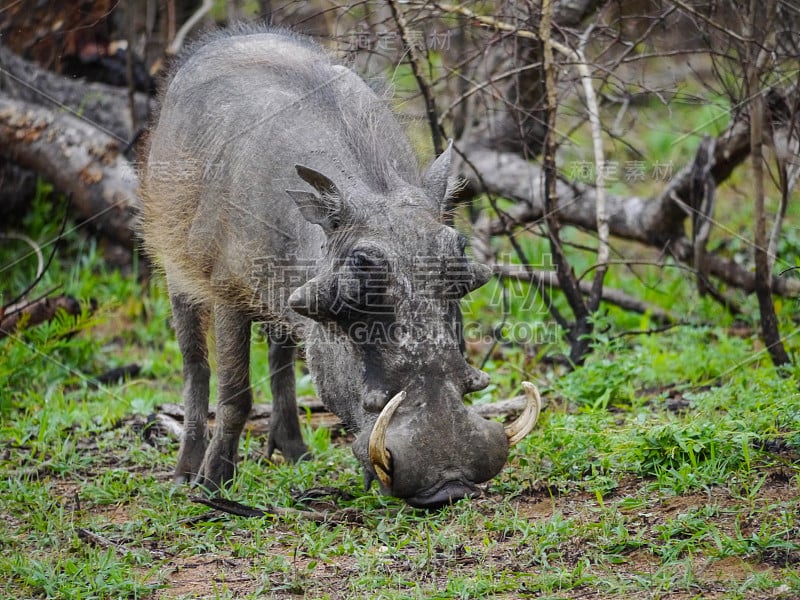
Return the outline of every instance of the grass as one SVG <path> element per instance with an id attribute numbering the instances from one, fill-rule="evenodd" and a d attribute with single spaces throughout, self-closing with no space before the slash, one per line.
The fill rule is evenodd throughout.
<path id="1" fill-rule="evenodd" d="M 314 522 L 297 515 L 251 519 L 217 515 L 190 500 L 191 490 L 169 483 L 178 442 L 157 431 L 148 433 L 148 418 L 161 403 L 180 400 L 180 356 L 169 325 L 169 304 L 161 285 L 108 267 L 94 241 L 80 230 L 70 232 L 37 290 L 60 289 L 79 298 L 85 309 L 80 317 L 64 317 L 0 341 L 0 545 L 0 596 L 10 598 L 645 598 L 792 598 L 800 595 L 800 401 L 796 368 L 783 377 L 772 368 L 757 334 L 753 299 L 740 298 L 747 312 L 735 322 L 710 301 L 697 298 L 692 280 L 678 269 L 612 269 L 607 283 L 679 313 L 688 324 L 654 335 L 619 335 L 651 326 L 648 318 L 607 307 L 596 318 L 600 336 L 585 366 L 569 373 L 540 359 L 565 349 L 563 340 L 534 295 L 523 285 L 504 287 L 495 281 L 471 295 L 465 304 L 472 363 L 484 362 L 493 384 L 471 398 L 476 404 L 518 394 L 520 380 L 538 381 L 549 403 L 536 430 L 513 450 L 506 470 L 487 485 L 484 497 L 427 514 L 363 488 L 359 465 L 344 442 L 326 430 L 303 426 L 315 459 L 298 465 L 272 464 L 265 459 L 266 437 L 254 434 L 242 439 L 240 473 L 227 495 L 252 506 L 298 507 L 297 490 L 332 488 L 342 492 L 311 505 L 358 515 L 358 523 Z M 5 303 L 32 278 L 32 259 L 22 259 L 24 247 L 7 244 L 0 248 Z M 51 217 L 52 194 L 45 186 L 21 229 L 39 242 L 53 238 L 59 226 Z M 257 402 L 269 401 L 265 343 L 254 343 L 253 377 Z M 778 312 L 791 354 L 798 354 L 797 302 L 782 299 Z M 96 385 L 95 376 L 133 361 L 143 367 L 136 377 L 115 385 Z M 784 260 L 797 262 L 797 208 L 788 218 Z M 540 258 L 547 250 L 545 242 L 532 236 L 519 238 L 528 255 Z M 314 393 L 309 378 L 298 365 L 299 394 Z M 571 253 L 578 273 L 591 264 L 592 257 Z"/>

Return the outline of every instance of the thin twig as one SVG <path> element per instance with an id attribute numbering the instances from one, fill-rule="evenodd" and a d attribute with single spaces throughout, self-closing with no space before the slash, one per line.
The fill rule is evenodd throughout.
<path id="1" fill-rule="evenodd" d="M 316 522 L 356 523 L 360 521 L 360 514 L 354 511 L 342 510 L 327 512 L 314 511 L 280 507 L 270 507 L 263 509 L 246 505 L 235 501 L 218 498 L 209 498 L 201 496 L 189 496 L 190 501 L 202 504 L 216 510 L 241 517 L 258 518 L 267 516 L 294 517 Z"/>
<path id="2" fill-rule="evenodd" d="M 213 8 L 214 0 L 203 0 L 203 4 L 192 15 L 178 31 L 174 38 L 166 50 L 166 55 L 176 55 L 182 47 L 186 36 L 190 31 L 203 17 L 207 13 Z"/>
<path id="3" fill-rule="evenodd" d="M 474 85 L 469 89 L 464 92 L 444 109 L 440 115 L 438 121 L 441 126 L 444 120 L 450 113 L 453 110 L 463 102 L 476 93 L 511 76 L 518 75 L 529 70 L 541 68 L 541 62 L 536 63 L 528 64 L 512 69 L 503 72 L 492 76 L 488 79 L 480 83 Z"/>
<path id="4" fill-rule="evenodd" d="M 6 307 L 15 305 L 23 298 L 40 282 L 42 277 L 49 267 L 54 257 L 64 233 L 70 208 L 72 203 L 72 195 L 68 194 L 64 213 L 59 231 L 56 237 L 51 241 L 52 247 L 51 252 L 46 263 L 43 267 L 37 269 L 37 275 L 31 283 L 19 294 L 14 299 L 7 303 Z M 37 259 L 41 261 L 41 251 L 38 245 L 34 244 L 34 252 L 38 250 L 37 255 Z M 10 315 L 15 311 L 11 310 L 3 314 L 4 318 Z"/>
<path id="5" fill-rule="evenodd" d="M 666 310 L 658 306 L 645 302 L 616 289 L 603 288 L 602 293 L 602 300 L 626 310 L 642 314 L 650 313 L 654 320 L 663 323 L 676 321 L 675 317 Z M 530 272 L 517 265 L 493 264 L 493 269 L 500 277 L 530 282 L 534 285 L 561 288 L 561 281 L 556 272 L 552 271 L 538 270 Z M 580 292 L 587 296 L 591 293 L 591 283 L 587 281 L 580 281 L 579 286 Z"/>
<path id="6" fill-rule="evenodd" d="M 752 39 L 748 39 L 741 36 L 736 33 L 730 28 L 716 22 L 709 17 L 701 13 L 681 0 L 669 0 L 674 4 L 686 12 L 700 19 L 713 28 L 716 29 L 740 42 L 749 43 L 753 41 Z M 760 7 L 759 10 L 763 10 Z"/>
<path id="7" fill-rule="evenodd" d="M 505 279 L 501 279 L 500 282 L 502 286 L 502 319 L 499 325 L 493 329 L 493 340 L 491 345 L 480 362 L 478 368 L 482 371 L 494 352 L 499 342 L 502 335 L 502 331 L 507 321 L 510 310 L 510 306 L 508 288 L 505 284 Z"/>
<path id="8" fill-rule="evenodd" d="M 136 107 L 135 90 L 134 61 L 134 53 L 133 53 L 135 33 L 134 2 L 128 2 L 125 9 L 125 15 L 127 27 L 126 71 L 128 98 L 131 121 L 131 131 L 136 132 L 138 128 L 138 123 Z"/>
<path id="9" fill-rule="evenodd" d="M 599 305 L 602 294 L 603 281 L 608 268 L 609 252 L 609 228 L 606 202 L 604 168 L 605 164 L 602 140 L 602 127 L 600 122 L 598 105 L 584 51 L 585 45 L 594 26 L 590 25 L 581 36 L 579 46 L 576 53 L 578 60 L 576 64 L 583 86 L 589 116 L 595 164 L 596 216 L 598 239 L 597 261 L 599 266 L 595 272 L 592 285 L 592 289 L 588 302 L 588 312 L 595 312 Z"/>
<path id="10" fill-rule="evenodd" d="M 28 236 L 20 232 L 10 231 L 11 232 L 0 233 L 0 239 L 14 239 L 22 241 L 31 247 L 37 258 L 37 271 L 34 279 L 38 281 L 44 273 L 44 257 L 40 245 Z M 18 297 L 15 301 L 20 299 Z"/>
<path id="11" fill-rule="evenodd" d="M 715 156 L 716 138 L 705 136 L 698 148 L 692 167 L 691 184 L 689 194 L 689 204 L 693 226 L 692 231 L 694 250 L 694 267 L 696 271 L 698 290 L 701 296 L 708 293 L 709 289 L 705 257 L 707 253 L 706 247 L 710 234 L 714 210 L 716 191 L 715 181 L 711 172 L 715 163 Z"/>
<path id="12" fill-rule="evenodd" d="M 778 210 L 773 223 L 769 239 L 768 248 L 769 271 L 772 272 L 777 256 L 777 246 L 781 231 L 782 224 L 788 205 L 790 195 L 796 181 L 797 175 L 800 171 L 800 163 L 793 164 L 790 168 L 788 157 L 796 160 L 800 149 L 800 145 L 795 131 L 797 122 L 796 116 L 792 117 L 792 123 L 785 132 L 785 146 L 782 152 L 776 150 L 775 154 L 778 165 L 780 196 Z"/>
<path id="13" fill-rule="evenodd" d="M 104 549 L 112 549 L 122 556 L 128 556 L 132 551 L 123 545 L 113 541 L 106 537 L 84 528 L 77 528 L 78 537 L 83 540 Z"/>
<path id="14" fill-rule="evenodd" d="M 484 26 L 501 31 L 509 32 L 518 37 L 540 41 L 544 41 L 541 28 L 539 33 L 521 28 L 506 22 L 500 21 L 492 17 L 480 15 L 465 7 L 449 4 L 438 3 L 434 2 L 433 6 L 437 9 L 443 12 L 453 14 L 460 14 Z M 576 58 L 574 51 L 567 46 L 549 38 L 550 47 L 560 53 L 572 59 Z M 544 17 L 544 4 L 543 2 L 542 12 Z"/>
<path id="15" fill-rule="evenodd" d="M 791 362 L 782 342 L 773 300 L 770 282 L 770 261 L 768 255 L 765 206 L 763 141 L 764 97 L 760 79 L 770 57 L 767 49 L 751 44 L 749 53 L 751 61 L 747 68 L 747 90 L 750 97 L 750 140 L 755 202 L 755 229 L 754 240 L 756 293 L 759 304 L 762 336 L 774 365 L 780 366 Z M 754 37 L 763 30 L 765 25 L 771 23 L 775 13 L 775 0 L 768 2 L 765 9 L 758 0 L 750 0 L 750 35 Z"/>
<path id="16" fill-rule="evenodd" d="M 543 302 L 554 319 L 565 331 L 569 331 L 569 324 L 560 312 L 545 288 L 541 283 L 536 281 L 532 268 L 523 250 L 515 238 L 511 227 L 504 227 L 504 231 L 507 235 L 510 243 L 525 269 L 530 273 L 534 284 L 539 292 Z M 454 144 L 454 149 L 467 166 L 473 171 L 480 185 L 485 192 L 491 206 L 501 223 L 507 225 L 509 221 L 513 222 L 502 209 L 498 207 L 494 196 L 489 190 L 480 172 L 465 154 Z M 488 238 L 483 240 L 486 254 L 479 258 L 485 262 L 495 262 L 490 250 L 490 245 Z M 480 227 L 475 227 L 476 234 L 480 234 Z"/>
<path id="17" fill-rule="evenodd" d="M 419 67 L 420 61 L 414 41 L 410 39 L 404 15 L 393 0 L 389 0 L 388 4 L 398 28 L 402 42 L 407 49 L 412 73 L 417 83 L 424 100 L 433 143 L 434 151 L 437 156 L 443 152 L 442 137 L 436 108 L 435 99 L 431 92 L 430 87 Z"/>
<path id="18" fill-rule="evenodd" d="M 676 323 L 671 323 L 658 327 L 646 329 L 622 331 L 609 337 L 610 340 L 616 339 L 628 336 L 643 335 L 652 335 L 665 332 L 678 327 L 686 326 L 690 326 L 693 324 L 686 322 L 674 322 Z"/>
<path id="19" fill-rule="evenodd" d="M 543 45 L 542 55 L 543 59 L 547 114 L 547 124 L 543 160 L 544 181 L 545 217 L 551 250 L 563 292 L 574 314 L 575 324 L 567 331 L 571 346 L 570 359 L 573 364 L 580 364 L 589 346 L 587 337 L 591 330 L 590 313 L 583 299 L 573 270 L 566 257 L 560 242 L 558 208 L 556 154 L 557 144 L 555 134 L 558 105 L 556 96 L 555 67 L 553 52 L 554 44 L 551 38 L 553 6 L 551 0 L 543 0 L 539 39 Z"/>

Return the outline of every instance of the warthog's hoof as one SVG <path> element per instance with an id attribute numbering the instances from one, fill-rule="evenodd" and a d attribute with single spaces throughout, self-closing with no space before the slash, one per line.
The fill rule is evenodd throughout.
<path id="1" fill-rule="evenodd" d="M 199 469 L 193 485 L 202 487 L 210 493 L 215 493 L 224 487 L 234 478 L 238 447 L 238 435 L 234 436 L 214 437 L 206 450 L 204 459 Z"/>
<path id="2" fill-rule="evenodd" d="M 276 450 L 279 450 L 287 462 L 294 463 L 303 460 L 310 460 L 312 456 L 306 444 L 300 439 L 295 439 L 283 441 L 277 441 L 273 442 L 274 437 L 270 437 L 267 450 L 267 455 L 270 460 Z"/>
<path id="3" fill-rule="evenodd" d="M 199 472 L 205 455 L 207 444 L 205 437 L 197 440 L 186 437 L 183 442 L 180 450 L 176 468 L 173 477 L 173 482 L 177 485 L 182 485 L 193 481 Z"/>

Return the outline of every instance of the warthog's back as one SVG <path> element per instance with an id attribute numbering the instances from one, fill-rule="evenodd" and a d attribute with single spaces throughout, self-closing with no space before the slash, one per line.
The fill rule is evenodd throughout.
<path id="1" fill-rule="evenodd" d="M 144 205 L 143 236 L 147 250 L 163 263 L 172 289 L 207 302 L 224 293 L 225 301 L 249 301 L 254 260 L 270 257 L 307 263 L 318 257 L 325 240 L 320 228 L 305 221 L 285 190 L 306 188 L 294 169 L 298 163 L 326 173 L 345 193 L 356 189 L 382 193 L 404 183 L 418 186 L 419 178 L 415 157 L 387 105 L 352 71 L 335 63 L 327 52 L 305 39 L 282 32 L 245 30 L 237 33 L 218 33 L 195 45 L 175 71 L 165 89 L 158 121 L 150 137 L 150 148 L 143 184 Z"/>

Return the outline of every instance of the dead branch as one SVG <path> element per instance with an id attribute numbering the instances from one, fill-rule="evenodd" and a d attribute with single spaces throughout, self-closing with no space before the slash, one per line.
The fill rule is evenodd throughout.
<path id="1" fill-rule="evenodd" d="M 0 92 L 4 92 L 8 97 L 24 103 L 35 103 L 43 106 L 65 110 L 78 117 L 91 123 L 97 128 L 124 145 L 129 143 L 136 132 L 132 123 L 127 90 L 114 86 L 65 77 L 48 71 L 16 55 L 0 43 Z M 136 92 L 134 96 L 136 122 L 146 123 L 154 102 L 145 94 Z"/>
<path id="2" fill-rule="evenodd" d="M 544 200 L 540 191 L 542 183 L 542 171 L 540 166 L 513 152 L 500 152 L 476 143 L 460 146 L 460 150 L 469 160 L 470 166 L 463 160 L 458 169 L 468 184 L 467 191 L 475 193 L 484 191 L 480 184 L 484 184 L 487 191 L 518 202 L 519 206 L 507 211 L 518 223 L 529 223 L 541 219 L 544 214 Z M 683 225 L 687 216 L 685 210 L 673 200 L 676 196 L 688 204 L 692 183 L 692 165 L 687 165 L 676 174 L 656 197 L 651 199 L 635 196 L 607 195 L 607 210 L 610 235 L 660 247 L 683 235 Z M 596 228 L 596 194 L 593 187 L 579 183 L 572 183 L 560 178 L 556 184 L 559 197 L 559 217 L 562 222 L 590 230 Z M 714 165 L 711 172 L 717 187 L 726 180 L 737 166 L 744 162 L 749 152 L 749 122 L 739 119 L 717 138 L 714 154 Z M 496 234 L 501 227 L 493 226 L 492 233 Z M 475 171 L 482 175 L 479 181 Z"/>
<path id="3" fill-rule="evenodd" d="M 539 34 L 543 47 L 542 51 L 547 120 L 543 162 L 544 219 L 547 225 L 547 234 L 556 269 L 559 273 L 561 288 L 574 315 L 574 323 L 570 326 L 567 335 L 571 345 L 570 361 L 577 366 L 582 363 L 590 345 L 588 337 L 592 330 L 591 312 L 581 295 L 577 279 L 564 251 L 560 240 L 559 199 L 557 192 L 558 177 L 556 163 L 556 119 L 558 108 L 556 95 L 555 66 L 553 57 L 552 24 L 552 15 L 553 7 L 550 0 L 543 0 Z M 599 298 L 600 289 L 596 293 Z"/>
<path id="4" fill-rule="evenodd" d="M 120 383 L 129 378 L 137 376 L 141 370 L 141 366 L 136 363 L 132 363 L 113 368 L 93 377 L 93 381 L 95 385 L 114 385 Z"/>
<path id="5" fill-rule="evenodd" d="M 693 8 L 681 0 L 670 0 L 671 3 L 681 8 L 680 9 L 704 22 L 711 27 L 741 42 L 746 42 L 751 41 L 739 35 L 730 28 L 716 22 L 708 16 Z"/>
<path id="6" fill-rule="evenodd" d="M 707 254 L 704 259 L 709 274 L 716 277 L 730 286 L 738 288 L 748 294 L 755 292 L 756 286 L 754 273 L 732 261 L 725 259 L 714 254 Z M 690 264 L 694 255 L 693 244 L 687 238 L 683 237 L 670 243 L 666 249 L 674 258 L 686 264 Z M 792 297 L 800 293 L 800 280 L 789 278 L 774 276 L 771 282 L 773 293 L 787 297 Z"/>
<path id="7" fill-rule="evenodd" d="M 684 235 L 684 223 L 687 217 L 685 206 L 689 206 L 693 179 L 693 165 L 689 164 L 678 172 L 654 199 L 635 196 L 607 195 L 608 228 L 611 235 L 667 250 L 678 260 L 687 264 L 693 264 L 695 247 Z M 541 166 L 513 152 L 502 152 L 477 144 L 459 147 L 460 164 L 458 169 L 468 182 L 467 193 L 476 193 L 482 190 L 517 201 L 516 205 L 506 210 L 503 216 L 492 220 L 486 229 L 490 235 L 506 234 L 513 229 L 542 220 L 546 212 L 542 190 L 543 174 Z M 718 187 L 748 157 L 750 147 L 749 120 L 741 119 L 731 124 L 716 140 L 711 171 L 714 183 Z M 561 178 L 556 182 L 559 201 L 558 212 L 560 222 L 592 231 L 596 229 L 596 192 L 593 186 L 568 182 Z M 703 258 L 708 274 L 749 293 L 755 291 L 755 276 L 751 271 L 731 261 L 709 254 Z M 800 294 L 800 280 L 772 277 L 772 291 L 785 297 Z M 798 95 L 798 87 L 794 87 L 787 93 L 791 97 Z"/>
<path id="8" fill-rule="evenodd" d="M 183 434 L 184 407 L 180 404 L 164 403 L 158 407 L 157 412 L 150 416 L 148 420 L 155 423 L 170 436 L 179 439 Z M 299 397 L 297 400 L 299 409 L 310 413 L 310 425 L 316 428 L 323 427 L 334 431 L 342 427 L 341 421 L 334 415 L 328 411 L 320 400 L 315 397 Z M 248 420 L 245 427 L 248 432 L 255 433 L 268 433 L 270 428 L 269 421 L 271 417 L 273 408 L 272 404 L 254 404 L 248 416 Z M 209 423 L 213 424 L 216 417 L 216 406 L 211 406 L 208 413 Z"/>
<path id="9" fill-rule="evenodd" d="M 0 93 L 0 155 L 24 167 L 34 170 L 53 183 L 58 190 L 71 195 L 73 204 L 81 216 L 113 240 L 129 248 L 134 244 L 133 227 L 139 208 L 138 181 L 131 163 L 121 155 L 120 142 L 88 123 L 69 114 L 13 99 Z"/>
<path id="10" fill-rule="evenodd" d="M 791 363 L 782 341 L 772 295 L 770 276 L 771 262 L 769 258 L 765 207 L 763 139 L 764 107 L 764 95 L 761 86 L 761 77 L 768 63 L 770 51 L 762 45 L 749 44 L 750 64 L 746 67 L 747 89 L 750 99 L 750 153 L 752 161 L 755 203 L 755 221 L 754 246 L 756 294 L 759 305 L 762 336 L 775 367 Z M 775 0 L 768 0 L 766 8 L 753 0 L 750 5 L 750 35 L 754 36 L 763 31 L 765 23 L 770 23 L 774 19 L 776 5 Z"/>
<path id="11" fill-rule="evenodd" d="M 766 100 L 770 115 L 769 129 L 771 134 L 771 142 L 774 152 L 778 173 L 778 185 L 780 192 L 779 206 L 773 224 L 770 235 L 768 249 L 769 263 L 769 271 L 772 272 L 777 256 L 777 246 L 789 201 L 790 195 L 800 175 L 800 122 L 800 116 L 797 112 L 787 105 L 785 99 L 775 94 L 772 89 L 767 93 Z M 796 100 L 795 109 L 799 106 Z"/>
<path id="12" fill-rule="evenodd" d="M 213 8 L 214 0 L 203 0 L 202 4 L 181 27 L 166 50 L 167 55 L 175 55 L 179 52 L 183 45 L 185 38 L 191 30 L 203 17 L 207 13 Z"/>
<path id="13" fill-rule="evenodd" d="M 536 3 L 512 3 L 510 14 L 502 19 L 476 13 L 465 6 L 446 3 L 426 3 L 441 13 L 455 15 L 465 19 L 471 25 L 496 31 L 500 40 L 507 39 L 514 45 L 510 67 L 503 75 L 487 77 L 489 84 L 515 74 L 502 93 L 490 94 L 490 106 L 482 110 L 472 106 L 473 118 L 460 139 L 461 144 L 466 145 L 478 140 L 495 150 L 519 153 L 530 158 L 541 153 L 546 132 L 544 104 L 545 90 L 541 69 L 530 67 L 541 64 L 541 35 L 532 29 L 536 21 Z M 601 0 L 553 0 L 552 20 L 558 34 L 569 28 L 578 27 L 583 19 L 601 4 Z M 551 37 L 552 47 L 569 61 L 576 62 L 575 52 L 567 44 Z M 486 86 L 480 83 L 468 92 L 468 97 Z M 486 116 L 476 118 L 481 112 Z"/>
<path id="14" fill-rule="evenodd" d="M 527 30 L 486 15 L 480 15 L 469 9 L 463 6 L 443 3 L 434 3 L 435 8 L 443 12 L 453 14 L 459 14 L 468 18 L 473 21 L 486 27 L 510 33 L 518 37 L 538 41 L 545 41 L 541 28 L 538 33 L 533 31 Z M 575 54 L 572 49 L 558 41 L 552 40 L 548 34 L 547 40 L 553 49 L 562 54 L 573 59 Z M 591 1 L 583 4 L 592 5 Z M 581 15 L 585 13 L 586 9 L 581 11 Z M 552 11 L 551 18 L 550 23 L 552 23 Z M 543 7 L 542 12 L 545 12 Z"/>
<path id="15" fill-rule="evenodd" d="M 598 267 L 595 272 L 588 301 L 588 312 L 595 312 L 599 305 L 602 293 L 604 279 L 608 268 L 609 252 L 609 246 L 608 242 L 609 232 L 608 218 L 606 208 L 606 197 L 604 176 L 605 170 L 605 162 L 602 139 L 602 129 L 599 116 L 599 109 L 590 73 L 584 51 L 584 47 L 594 26 L 589 26 L 581 37 L 581 42 L 575 54 L 576 64 L 583 86 L 589 117 L 595 164 L 596 224 L 598 235 L 597 261 Z"/>
<path id="16" fill-rule="evenodd" d="M 152 435 L 153 428 L 160 429 L 170 437 L 179 441 L 183 436 L 184 430 L 183 423 L 170 414 L 164 413 L 156 413 L 152 419 L 148 418 L 148 428 L 149 435 Z"/>
<path id="17" fill-rule="evenodd" d="M 265 508 L 252 507 L 238 502 L 217 497 L 189 496 L 190 501 L 207 506 L 215 510 L 238 516 L 250 518 L 259 518 L 267 516 L 292 517 L 321 523 L 328 522 L 346 524 L 360 523 L 362 519 L 358 511 L 344 509 L 323 512 L 315 510 L 305 510 L 273 506 Z"/>
<path id="18" fill-rule="evenodd" d="M 302 411 L 308 411 L 312 413 L 323 413 L 327 410 L 321 400 L 313 396 L 303 396 L 297 398 L 298 408 Z M 165 403 L 158 406 L 158 411 L 180 421 L 184 419 L 184 410 L 183 405 L 172 403 Z M 272 413 L 272 404 L 254 404 L 248 416 L 248 419 L 267 419 L 271 417 Z M 215 406 L 209 406 L 209 418 L 215 418 Z"/>
<path id="19" fill-rule="evenodd" d="M 668 311 L 658 306 L 642 301 L 619 290 L 603 287 L 601 300 L 619 307 L 625 310 L 642 314 L 650 314 L 653 320 L 660 324 L 672 323 L 677 319 Z M 557 271 L 536 270 L 530 271 L 518 265 L 508 264 L 495 264 L 491 265 L 493 269 L 500 277 L 529 282 L 538 286 L 546 286 L 552 288 L 561 288 L 561 283 Z M 582 294 L 588 297 L 592 292 L 592 283 L 587 281 L 579 281 L 579 288 Z"/>
<path id="20" fill-rule="evenodd" d="M 430 129 L 435 155 L 441 154 L 443 150 L 442 139 L 434 96 L 431 91 L 430 86 L 420 68 L 421 61 L 415 44 L 409 37 L 406 20 L 401 10 L 394 1 L 390 0 L 388 3 L 394 20 L 398 28 L 401 40 L 408 53 L 412 72 L 423 98 Z"/>
<path id="21" fill-rule="evenodd" d="M 716 196 L 716 185 L 711 173 L 714 163 L 714 151 L 716 139 L 705 135 L 697 150 L 691 169 L 691 184 L 689 192 L 689 205 L 673 195 L 672 199 L 678 205 L 691 217 L 694 252 L 693 263 L 698 292 L 701 296 L 708 295 L 720 303 L 733 315 L 741 314 L 741 309 L 732 299 L 716 288 L 708 276 L 706 262 L 708 241 L 714 220 L 713 216 Z"/>
<path id="22" fill-rule="evenodd" d="M 112 549 L 121 556 L 128 556 L 132 551 L 123 545 L 113 541 L 106 537 L 84 528 L 77 528 L 78 537 L 85 542 L 103 549 Z"/>
<path id="23" fill-rule="evenodd" d="M 181 404 L 165 403 L 157 407 L 158 412 L 148 418 L 149 422 L 154 422 L 165 430 L 168 435 L 178 438 L 183 435 L 184 408 Z M 517 415 L 525 406 L 525 396 L 520 396 L 486 404 L 475 405 L 471 407 L 477 414 L 485 418 L 505 417 L 510 418 Z M 312 427 L 325 427 L 329 429 L 342 426 L 338 418 L 327 410 L 318 398 L 312 396 L 298 397 L 298 407 L 302 410 L 307 409 L 315 416 L 321 417 L 312 421 Z M 259 433 L 266 433 L 270 430 L 268 420 L 272 414 L 273 408 L 272 404 L 254 404 L 248 416 L 247 430 Z M 215 406 L 210 406 L 209 411 L 209 419 L 215 419 Z"/>
<path id="24" fill-rule="evenodd" d="M 69 315 L 77 316 L 81 314 L 81 307 L 77 300 L 69 296 L 60 296 L 53 298 L 42 298 L 31 303 L 26 303 L 5 307 L 0 324 L 0 340 L 24 327 L 31 327 L 53 319 L 61 311 Z"/>

